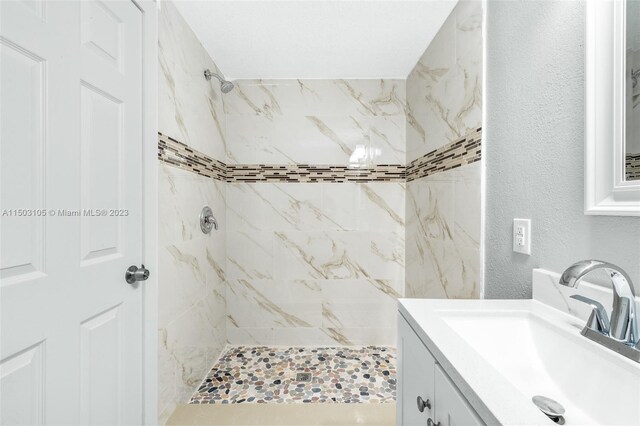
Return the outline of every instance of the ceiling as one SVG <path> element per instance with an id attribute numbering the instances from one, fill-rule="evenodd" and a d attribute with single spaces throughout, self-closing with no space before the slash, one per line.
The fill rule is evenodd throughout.
<path id="1" fill-rule="evenodd" d="M 411 1 L 241 1 L 204 1 L 184 0 L 176 2 L 177 7 L 225 76 L 230 79 L 341 78 L 406 78 L 455 5 L 457 0 Z"/>

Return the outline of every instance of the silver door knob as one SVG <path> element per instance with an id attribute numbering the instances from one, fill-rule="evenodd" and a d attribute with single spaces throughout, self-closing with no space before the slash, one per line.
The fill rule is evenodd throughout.
<path id="1" fill-rule="evenodd" d="M 425 402 L 421 396 L 418 396 L 417 399 L 417 406 L 420 413 L 424 412 L 425 408 L 430 409 L 431 409 L 431 404 L 428 398 Z"/>
<path id="2" fill-rule="evenodd" d="M 131 266 L 126 270 L 125 275 L 126 283 L 133 284 L 139 281 L 147 280 L 151 272 L 142 264 L 140 268 L 134 265 Z"/>

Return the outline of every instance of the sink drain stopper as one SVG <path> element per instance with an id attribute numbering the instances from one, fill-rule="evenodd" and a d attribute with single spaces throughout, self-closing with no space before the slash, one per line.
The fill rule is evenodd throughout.
<path id="1" fill-rule="evenodd" d="M 550 398 L 543 396 L 537 395 L 532 397 L 533 403 L 546 415 L 553 421 L 558 424 L 563 425 L 565 422 L 563 415 L 564 415 L 565 411 L 564 407 L 556 401 Z"/>

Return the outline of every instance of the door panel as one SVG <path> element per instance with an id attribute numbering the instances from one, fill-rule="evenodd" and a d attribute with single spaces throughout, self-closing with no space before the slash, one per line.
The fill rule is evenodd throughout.
<path id="1" fill-rule="evenodd" d="M 0 137 L 5 141 L 14 143 L 3 143 L 0 158 L 3 158 L 0 180 L 2 198 L 1 203 L 7 206 L 21 206 L 25 209 L 37 209 L 43 204 L 44 196 L 43 173 L 42 169 L 44 154 L 44 114 L 46 98 L 45 88 L 46 74 L 43 60 L 35 54 L 7 40 L 1 40 L 0 67 L 2 94 L 0 101 L 3 117 Z M 0 231 L 3 236 L 2 241 L 0 263 L 0 274 L 3 286 L 35 278 L 43 274 L 44 245 L 43 236 L 45 215 L 35 215 L 30 217 L 4 216 Z"/>
<path id="2" fill-rule="evenodd" d="M 0 380 L 1 386 L 0 393 L 9 394 L 14 398 L 14 404 L 2 406 L 2 414 L 3 424 L 10 425 L 42 425 L 44 421 L 43 393 L 44 389 L 44 367 L 43 363 L 44 357 L 44 344 L 41 342 L 14 355 L 0 362 Z"/>
<path id="3" fill-rule="evenodd" d="M 83 82 L 81 86 L 81 188 L 82 230 L 81 253 L 83 264 L 110 260 L 115 256 L 122 256 L 121 248 L 122 216 L 102 216 L 103 211 L 122 205 L 122 180 L 124 172 L 122 154 L 122 124 L 123 102 L 97 88 Z M 91 210 L 91 214 L 83 213 Z"/>
<path id="4" fill-rule="evenodd" d="M 80 419 L 83 424 L 96 424 L 95 419 L 100 419 L 100 423 L 117 425 L 122 423 L 122 413 L 125 402 L 122 387 L 123 381 L 121 365 L 123 361 L 124 349 L 122 345 L 124 322 L 121 313 L 120 304 L 85 321 L 81 325 L 80 353 L 81 399 L 80 407 L 81 413 Z"/>
<path id="5" fill-rule="evenodd" d="M 91 1 L 0 1 L 1 108 L 1 223 L 0 348 L 1 424 L 140 424 L 142 420 L 142 287 L 124 282 L 125 268 L 142 261 L 142 14 L 132 1 Z M 3 213 L 13 209 L 43 209 L 47 215 L 17 216 Z"/>
<path id="6" fill-rule="evenodd" d="M 122 61 L 122 50 L 123 24 L 120 18 L 105 3 L 94 0 L 87 0 L 81 5 L 82 13 L 82 22 L 81 26 L 82 34 L 82 43 L 94 53 L 114 68 L 121 71 Z"/>

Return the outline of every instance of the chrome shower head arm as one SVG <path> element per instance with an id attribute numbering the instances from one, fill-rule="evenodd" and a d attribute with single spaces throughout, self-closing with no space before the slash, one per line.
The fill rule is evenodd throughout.
<path id="1" fill-rule="evenodd" d="M 210 71 L 209 69 L 205 69 L 204 71 L 204 75 L 205 79 L 209 81 L 213 77 L 217 78 L 221 83 L 225 81 L 221 76 L 217 74 Z"/>
<path id="2" fill-rule="evenodd" d="M 220 87 L 222 92 L 224 93 L 228 93 L 234 88 L 234 84 L 232 82 L 228 81 L 222 76 L 218 74 L 212 72 L 208 69 L 204 69 L 204 76 L 207 81 L 210 81 L 212 77 L 214 77 L 218 79 L 220 83 Z"/>

